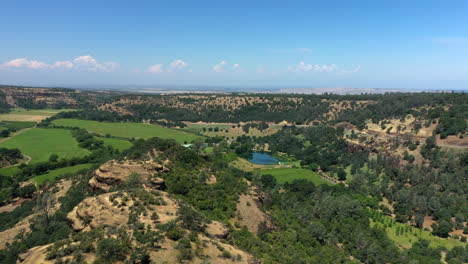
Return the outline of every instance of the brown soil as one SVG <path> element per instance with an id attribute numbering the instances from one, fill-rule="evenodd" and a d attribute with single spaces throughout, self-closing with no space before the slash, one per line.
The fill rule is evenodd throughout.
<path id="1" fill-rule="evenodd" d="M 0 213 L 9 212 L 13 211 L 15 209 L 20 206 L 22 206 L 20 205 L 26 201 L 31 200 L 29 199 L 23 199 L 21 198 L 9 204 L 5 205 L 1 207 L 0 208 Z"/>
<path id="2" fill-rule="evenodd" d="M 256 190 L 251 186 L 248 193 L 240 195 L 236 210 L 236 217 L 230 220 L 233 225 L 236 221 L 242 226 L 246 226 L 249 231 L 255 234 L 259 233 L 258 232 L 258 227 L 261 222 L 266 222 L 268 226 L 272 227 L 273 226 L 270 220 L 260 208 L 261 201 L 260 203 Z"/>
<path id="3" fill-rule="evenodd" d="M 466 136 L 462 138 L 457 137 L 459 136 L 452 135 L 454 136 L 448 136 L 447 138 L 443 139 L 437 138 L 437 144 L 440 146 L 446 147 L 463 148 L 468 148 L 468 137 Z"/>

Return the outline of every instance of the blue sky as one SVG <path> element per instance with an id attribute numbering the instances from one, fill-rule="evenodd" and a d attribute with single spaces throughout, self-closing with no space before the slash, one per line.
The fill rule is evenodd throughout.
<path id="1" fill-rule="evenodd" d="M 157 86 L 172 85 L 270 87 L 301 87 L 409 88 L 424 89 L 468 89 L 468 0 L 440 1 L 332 1 L 114 1 L 35 1 L 2 1 L 0 8 L 0 84 L 80 86 L 85 85 L 140 85 Z"/>

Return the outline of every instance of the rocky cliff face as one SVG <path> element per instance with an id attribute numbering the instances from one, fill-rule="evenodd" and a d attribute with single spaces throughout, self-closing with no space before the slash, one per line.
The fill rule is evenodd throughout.
<path id="1" fill-rule="evenodd" d="M 169 169 L 163 165 L 153 161 L 132 161 L 128 160 L 124 161 L 112 160 L 102 165 L 95 171 L 94 176 L 90 181 L 89 184 L 93 189 L 107 191 L 113 186 L 115 186 L 124 182 L 134 173 L 139 174 L 143 181 L 152 184 L 159 188 L 164 188 L 164 181 L 156 175 L 168 172 Z"/>
<path id="2" fill-rule="evenodd" d="M 160 187 L 164 185 L 164 180 L 156 175 L 169 171 L 165 166 L 151 161 L 111 161 L 104 164 L 97 170 L 89 183 L 90 188 L 106 193 L 84 199 L 67 216 L 70 227 L 75 231 L 70 238 L 53 244 L 32 248 L 19 256 L 17 263 L 54 263 L 66 261 L 74 262 L 79 260 L 85 263 L 92 263 L 96 260 L 102 259 L 102 241 L 107 240 L 117 241 L 122 248 L 122 258 L 112 263 L 123 263 L 142 250 L 146 252 L 146 257 L 154 263 L 254 263 L 254 258 L 249 254 L 223 241 L 231 234 L 229 228 L 223 223 L 212 221 L 204 222 L 198 232 L 188 228 L 181 216 L 180 203 Z M 141 177 L 140 186 L 126 187 L 110 192 L 106 192 L 113 187 L 127 181 L 131 173 L 138 173 Z"/>

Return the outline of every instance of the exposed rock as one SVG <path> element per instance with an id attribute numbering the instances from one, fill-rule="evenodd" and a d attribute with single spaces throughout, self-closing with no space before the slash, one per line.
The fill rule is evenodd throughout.
<path id="1" fill-rule="evenodd" d="M 215 175 L 211 175 L 207 178 L 206 183 L 207 184 L 215 184 L 217 181 L 217 177 L 216 179 Z"/>
<path id="2" fill-rule="evenodd" d="M 90 197 L 85 199 L 68 214 L 69 221 L 75 231 L 84 231 L 99 227 L 109 227 L 111 231 L 120 226 L 124 229 L 128 229 L 128 218 L 131 212 L 131 207 L 139 200 L 138 195 L 133 196 L 129 193 L 121 191 L 121 192 L 106 193 L 95 197 Z M 192 250 L 199 250 L 199 254 L 195 255 L 192 260 L 182 262 L 185 263 L 206 263 L 207 259 L 210 263 L 232 264 L 237 263 L 244 264 L 255 263 L 253 256 L 231 245 L 224 243 L 220 240 L 227 237 L 229 230 L 225 224 L 215 221 L 207 225 L 205 234 L 198 234 L 198 240 L 202 242 L 202 246 L 192 243 Z M 160 205 L 145 204 L 146 213 L 139 216 L 138 222 L 150 227 L 154 230 L 158 230 L 159 227 L 151 217 L 154 212 L 159 216 L 158 224 L 165 224 L 172 220 L 176 219 L 177 205 L 175 201 L 169 197 L 167 193 L 163 192 L 158 192 L 157 196 L 165 201 Z M 153 263 L 179 263 L 178 257 L 180 252 L 177 245 L 177 242 L 165 237 L 158 245 L 148 250 L 148 252 Z M 56 260 L 46 260 L 47 250 L 51 245 L 47 245 L 33 248 L 22 254 L 18 258 L 17 263 L 26 263 L 30 264 L 47 263 L 55 263 Z M 95 251 L 81 254 L 85 263 L 93 263 L 96 259 Z M 56 259 L 59 261 L 74 261 L 73 257 L 71 255 Z M 225 257 L 224 252 L 228 252 L 230 257 Z M 132 243 L 138 243 L 134 239 Z M 152 190 L 146 190 L 148 193 Z M 123 197 L 129 197 L 124 199 L 123 203 Z"/>
<path id="3" fill-rule="evenodd" d="M 125 203 L 123 197 L 131 197 L 126 192 L 113 192 L 111 193 L 107 193 L 94 197 L 89 197 L 85 199 L 72 210 L 67 216 L 68 219 L 73 229 L 77 231 L 94 229 L 100 226 L 105 226 L 118 228 L 127 224 L 130 213 L 130 208 L 134 203 L 135 201 L 131 199 L 126 199 Z M 168 197 L 167 193 L 160 192 L 161 196 L 160 197 L 164 202 L 164 204 L 158 205 L 147 205 L 148 212 L 146 216 L 141 216 L 140 221 L 146 224 L 153 225 L 154 222 L 151 218 L 151 214 L 154 212 L 158 214 L 159 218 L 158 223 L 166 223 L 176 218 L 175 213 L 178 207 L 176 202 Z"/>
<path id="4" fill-rule="evenodd" d="M 95 172 L 94 177 L 90 179 L 89 184 L 92 188 L 100 190 L 108 191 L 113 185 L 117 185 L 126 181 L 131 174 L 135 173 L 139 174 L 144 181 L 148 181 L 154 174 L 167 172 L 170 170 L 165 166 L 153 161 L 134 161 L 128 160 L 124 161 L 112 160 L 100 166 Z M 164 181 L 160 178 L 154 180 L 154 183 L 161 188 L 164 188 Z"/>
<path id="5" fill-rule="evenodd" d="M 128 206 L 118 207 L 113 205 L 109 198 L 114 193 L 108 193 L 95 197 L 89 197 L 84 200 L 69 213 L 67 217 L 72 227 L 76 231 L 87 230 L 96 228 L 102 225 L 113 227 L 120 227 L 126 224 L 128 220 L 129 214 Z"/>
<path id="6" fill-rule="evenodd" d="M 34 247 L 23 253 L 18 256 L 17 263 L 30 264 L 46 264 L 50 263 L 51 264 L 55 262 L 46 260 L 46 258 L 47 248 L 51 245 L 43 245 L 45 246 L 40 246 Z"/>

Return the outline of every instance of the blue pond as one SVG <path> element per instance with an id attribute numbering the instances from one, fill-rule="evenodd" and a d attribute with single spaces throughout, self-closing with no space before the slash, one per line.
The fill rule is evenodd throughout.
<path id="1" fill-rule="evenodd" d="M 278 160 L 265 153 L 262 153 L 254 152 L 251 159 L 248 160 L 251 162 L 257 164 L 266 165 L 275 164 L 279 161 Z"/>

